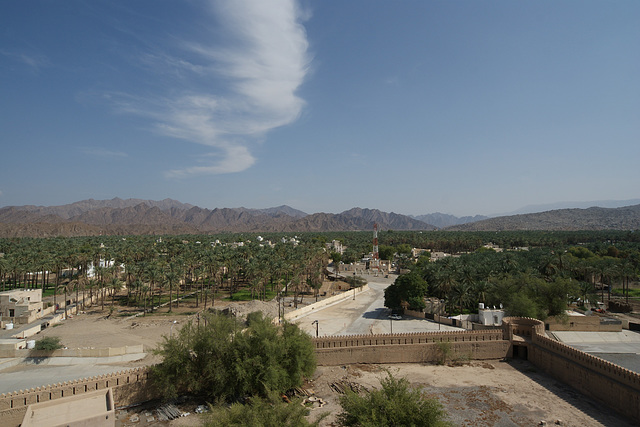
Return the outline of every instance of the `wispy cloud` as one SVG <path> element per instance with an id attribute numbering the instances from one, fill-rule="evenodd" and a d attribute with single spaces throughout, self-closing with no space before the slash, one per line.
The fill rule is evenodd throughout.
<path id="1" fill-rule="evenodd" d="M 191 72 L 199 82 L 209 81 L 207 86 L 159 99 L 143 99 L 133 96 L 114 96 L 121 111 L 148 116 L 155 120 L 154 130 L 160 134 L 215 148 L 215 155 L 208 158 L 212 163 L 168 171 L 166 175 L 170 177 L 181 177 L 199 174 L 214 174 L 240 172 L 252 166 L 256 161 L 249 147 L 250 142 L 273 129 L 293 122 L 298 118 L 305 103 L 296 93 L 307 73 L 310 60 L 305 30 L 301 23 L 305 18 L 295 0 L 221 0 L 211 2 L 212 20 L 221 23 L 227 45 L 222 46 L 214 43 L 214 37 L 207 41 L 183 42 L 182 47 L 185 59 L 155 52 L 140 59 L 147 64 L 162 61 L 178 71 L 182 79 Z"/>
<path id="2" fill-rule="evenodd" d="M 80 150 L 85 154 L 93 157 L 112 158 L 124 158 L 129 157 L 127 153 L 119 151 L 113 151 L 97 147 L 80 147 Z"/>
<path id="3" fill-rule="evenodd" d="M 50 65 L 50 62 L 46 56 L 40 54 L 32 53 L 27 53 L 23 52 L 4 49 L 0 49 L 0 54 L 13 60 L 21 63 L 27 66 L 34 71 L 38 71 L 42 68 Z"/>

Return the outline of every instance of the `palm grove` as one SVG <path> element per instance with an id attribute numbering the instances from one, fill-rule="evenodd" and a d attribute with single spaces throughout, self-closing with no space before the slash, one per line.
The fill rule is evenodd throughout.
<path id="1" fill-rule="evenodd" d="M 263 236 L 278 243 L 269 246 L 255 235 L 187 236 L 113 236 L 36 239 L 0 239 L 0 283 L 3 290 L 15 288 L 39 288 L 56 303 L 74 293 L 80 306 L 96 297 L 101 309 L 137 309 L 148 313 L 165 301 L 170 311 L 182 303 L 201 310 L 213 306 L 221 298 L 270 300 L 288 294 L 295 303 L 318 294 L 330 258 L 347 263 L 358 261 L 371 252 L 371 234 L 366 232 L 300 233 L 296 242 L 277 234 Z M 631 232 L 518 232 L 486 233 L 381 231 L 379 253 L 407 271 L 385 291 L 385 304 L 391 308 L 424 309 L 426 296 L 443 300 L 449 314 L 473 310 L 480 301 L 488 306 L 503 304 L 510 315 L 544 318 L 562 313 L 569 303 L 608 299 L 618 295 L 634 299 L 640 263 L 640 234 Z M 168 398 L 183 393 L 200 395 L 217 404 L 210 425 L 305 425 L 305 409 L 299 405 L 283 405 L 280 395 L 298 385 L 316 369 L 311 339 L 294 325 L 277 326 L 257 312 L 242 320 L 208 312 L 198 324 L 188 323 L 174 336 L 164 339 L 157 350 L 164 360 L 153 368 L 156 384 Z M 434 426 L 443 422 L 444 414 L 436 402 L 427 402 L 404 381 L 388 377 L 378 395 L 344 397 L 340 422 L 344 425 L 381 425 L 399 416 L 397 411 L 434 416 Z M 415 261 L 410 254 L 414 247 L 456 255 L 432 263 L 426 253 Z M 341 256 L 325 251 L 325 242 L 338 239 L 348 248 Z M 482 247 L 490 241 L 505 249 L 504 253 Z M 421 420 L 406 418 L 407 425 L 421 425 Z M 373 402 L 385 402 L 376 406 L 380 413 L 368 410 Z"/>
<path id="2" fill-rule="evenodd" d="M 554 232 L 509 232 L 505 233 L 469 233 L 465 242 L 464 235 L 455 236 L 459 245 L 467 246 L 467 251 L 455 257 L 446 257 L 435 262 L 430 262 L 428 253 L 423 254 L 410 268 L 410 272 L 401 276 L 385 291 L 385 306 L 398 310 L 404 306 L 417 311 L 425 308 L 425 296 L 435 297 L 443 301 L 447 313 L 454 314 L 474 311 L 480 302 L 490 306 L 503 306 L 509 315 L 542 319 L 563 314 L 569 304 L 580 306 L 619 297 L 628 303 L 639 291 L 630 288 L 632 283 L 637 282 L 640 262 L 640 246 L 638 233 L 628 232 L 586 232 L 582 233 Z M 497 241 L 507 250 L 499 252 L 490 248 L 485 248 L 481 242 Z M 527 246 L 521 246 L 524 241 Z"/>

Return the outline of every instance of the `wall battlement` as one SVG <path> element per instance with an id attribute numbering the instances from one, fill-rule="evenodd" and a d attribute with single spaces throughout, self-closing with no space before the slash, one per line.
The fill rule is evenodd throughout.
<path id="1" fill-rule="evenodd" d="M 7 426 L 19 426 L 29 405 L 37 403 L 50 401 L 66 397 L 79 395 L 90 392 L 112 388 L 114 393 L 114 399 L 116 406 L 125 406 L 132 403 L 139 403 L 153 396 L 153 391 L 146 386 L 149 378 L 149 368 L 134 368 L 129 370 L 47 385 L 30 389 L 0 394 L 0 425 Z"/>
<path id="2" fill-rule="evenodd" d="M 535 319 L 523 318 L 506 318 L 503 323 L 503 328 L 513 345 L 524 346 L 528 349 L 527 356 L 528 360 L 554 377 L 578 390 L 582 393 L 604 403 L 618 412 L 630 418 L 636 423 L 640 423 L 640 374 L 554 340 L 546 336 L 544 323 Z M 514 335 L 527 337 L 528 341 L 514 342 Z"/>
<path id="3" fill-rule="evenodd" d="M 462 331 L 422 332 L 398 334 L 387 334 L 335 336 L 314 338 L 313 341 L 316 349 L 353 347 L 367 346 L 392 345 L 423 344 L 442 342 L 471 342 L 494 341 L 500 341 L 504 340 L 502 331 Z"/>

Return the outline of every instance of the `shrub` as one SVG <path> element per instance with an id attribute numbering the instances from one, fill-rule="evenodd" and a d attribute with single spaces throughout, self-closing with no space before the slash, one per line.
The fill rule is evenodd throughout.
<path id="1" fill-rule="evenodd" d="M 45 337 L 41 339 L 36 341 L 34 350 L 52 351 L 59 349 L 64 346 L 60 343 L 60 337 L 50 336 L 52 337 Z"/>
<path id="2" fill-rule="evenodd" d="M 343 412 L 338 415 L 338 423 L 343 426 L 371 426 L 436 427 L 451 426 L 446 419 L 446 414 L 441 404 L 436 399 L 427 399 L 420 390 L 411 388 L 408 381 L 404 378 L 396 379 L 389 372 L 387 378 L 381 380 L 382 389 L 369 392 L 362 396 L 350 390 L 340 397 Z"/>
<path id="3" fill-rule="evenodd" d="M 298 427 L 317 426 L 318 422 L 312 423 L 308 422 L 305 417 L 309 412 L 307 408 L 302 405 L 299 399 L 295 399 L 289 403 L 285 403 L 277 393 L 270 393 L 268 397 L 263 398 L 259 397 L 251 397 L 246 404 L 235 403 L 230 406 L 220 404 L 211 407 L 211 412 L 206 416 L 205 427 L 242 427 L 246 426 L 263 427 Z"/>

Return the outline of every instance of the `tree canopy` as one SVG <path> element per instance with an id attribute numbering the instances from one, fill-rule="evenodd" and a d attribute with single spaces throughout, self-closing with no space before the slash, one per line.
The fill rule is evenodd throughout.
<path id="1" fill-rule="evenodd" d="M 232 401 L 244 396 L 267 396 L 270 391 L 282 392 L 302 384 L 303 378 L 311 375 L 315 370 L 315 356 L 310 337 L 293 324 L 286 323 L 280 328 L 258 313 L 252 313 L 245 325 L 233 318 L 218 314 L 206 314 L 197 325 L 192 322 L 186 324 L 172 337 L 166 337 L 155 352 L 163 357 L 163 362 L 153 367 L 153 379 L 167 397 L 174 397 L 180 392 L 202 395 L 214 401 L 222 399 Z"/>

